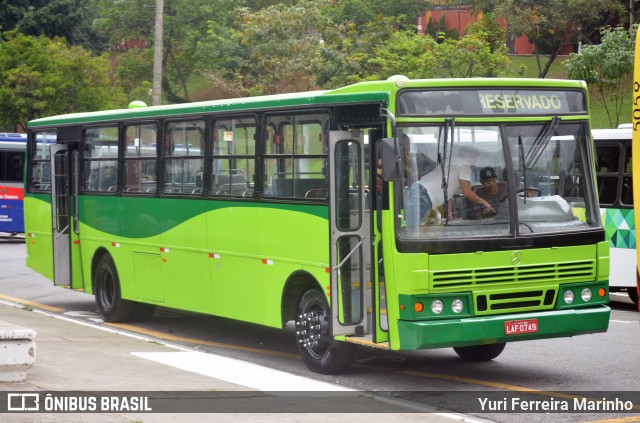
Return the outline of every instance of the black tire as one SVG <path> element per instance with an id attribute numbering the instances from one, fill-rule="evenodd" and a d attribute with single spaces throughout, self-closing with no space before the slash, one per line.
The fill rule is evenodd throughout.
<path id="1" fill-rule="evenodd" d="M 636 288 L 632 287 L 628 288 L 627 289 L 627 293 L 632 302 L 637 306 L 639 301 L 638 291 Z"/>
<path id="2" fill-rule="evenodd" d="M 100 258 L 93 273 L 94 281 L 94 291 L 97 307 L 105 322 L 126 322 L 131 320 L 134 314 L 137 303 L 122 299 L 118 275 L 115 265 L 112 259 L 108 254 L 104 254 Z"/>
<path id="3" fill-rule="evenodd" d="M 505 348 L 506 343 L 497 343 L 495 344 L 481 345 L 461 347 L 453 347 L 454 351 L 464 360 L 469 361 L 489 361 L 499 356 Z"/>
<path id="4" fill-rule="evenodd" d="M 306 365 L 311 371 L 322 374 L 333 374 L 341 372 L 349 367 L 355 354 L 355 345 L 335 340 L 330 334 L 331 318 L 328 304 L 325 297 L 320 291 L 313 289 L 305 292 L 300 298 L 296 320 L 296 338 L 298 349 Z"/>

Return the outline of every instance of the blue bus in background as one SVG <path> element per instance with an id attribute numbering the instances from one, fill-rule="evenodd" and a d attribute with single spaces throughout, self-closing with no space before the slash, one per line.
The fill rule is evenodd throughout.
<path id="1" fill-rule="evenodd" d="M 24 177 L 24 164 L 27 138 L 26 134 L 0 132 L 0 234 L 6 233 L 13 235 L 24 232 L 23 200 L 24 196 L 23 175 Z"/>

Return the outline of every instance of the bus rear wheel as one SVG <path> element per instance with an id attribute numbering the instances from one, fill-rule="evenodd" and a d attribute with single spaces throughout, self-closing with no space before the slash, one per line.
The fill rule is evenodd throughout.
<path id="1" fill-rule="evenodd" d="M 97 307 L 105 322 L 125 322 L 131 320 L 135 311 L 135 302 L 122 299 L 121 294 L 119 279 L 115 265 L 112 259 L 108 254 L 104 254 L 99 259 L 94 272 L 94 291 Z"/>
<path id="2" fill-rule="evenodd" d="M 355 352 L 355 345 L 335 340 L 331 335 L 330 326 L 330 313 L 328 304 L 324 295 L 316 289 L 305 291 L 300 300 L 295 321 L 297 347 L 306 365 L 311 371 L 322 374 L 334 374 L 343 371 L 351 365 Z"/>
<path id="3" fill-rule="evenodd" d="M 505 348 L 506 343 L 495 343 L 497 344 L 480 345 L 461 347 L 453 347 L 454 351 L 464 360 L 469 361 L 489 361 L 499 356 Z"/>

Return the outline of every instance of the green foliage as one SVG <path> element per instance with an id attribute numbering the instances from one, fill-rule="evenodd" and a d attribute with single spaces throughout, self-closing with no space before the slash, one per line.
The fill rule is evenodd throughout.
<path id="1" fill-rule="evenodd" d="M 64 39 L 26 36 L 16 32 L 5 33 L 7 41 L 0 43 L 0 126 L 11 128 L 19 126 L 26 130 L 26 121 L 44 116 L 109 108 L 121 102 L 122 98 L 118 96 L 118 91 L 112 93 L 109 76 L 109 63 L 104 57 L 94 57 L 80 46 L 69 46 Z"/>
<path id="2" fill-rule="evenodd" d="M 603 29 L 601 43 L 597 45 L 584 46 L 580 54 L 572 54 L 565 62 L 569 78 L 585 80 L 592 89 L 599 95 L 609 119 L 610 126 L 615 127 L 619 124 L 623 99 L 629 92 L 628 85 L 623 83 L 633 72 L 634 56 L 634 43 L 637 24 L 628 30 L 620 26 L 613 28 L 608 27 Z"/>
<path id="3" fill-rule="evenodd" d="M 132 101 L 137 100 L 142 100 L 148 104 L 152 104 L 152 98 L 151 93 L 153 74 L 153 50 L 149 49 L 133 49 L 125 53 L 118 55 L 116 61 L 116 79 L 118 84 L 126 94 L 126 98 L 123 104 L 127 104 Z"/>
<path id="4" fill-rule="evenodd" d="M 324 41 L 320 32 L 331 25 L 320 9 L 321 1 L 300 1 L 293 6 L 277 4 L 255 12 L 245 9 L 240 10 L 239 26 L 227 31 L 216 23 L 210 21 L 207 37 L 199 46 L 200 57 L 212 59 L 205 62 L 213 65 L 205 75 L 214 83 L 225 84 L 227 89 L 239 95 L 302 91 L 315 88 L 316 84 L 313 71 L 318 65 L 319 57 L 318 53 Z"/>
<path id="5" fill-rule="evenodd" d="M 375 19 L 379 16 L 393 17 L 404 26 L 415 27 L 415 22 L 417 17 L 422 15 L 423 11 L 429 6 L 430 1 L 426 0 L 379 0 L 375 1 L 367 0 L 337 0 L 324 9 L 325 15 L 338 24 L 345 24 L 350 22 L 360 26 L 367 24 Z"/>
<path id="6" fill-rule="evenodd" d="M 32 0 L 28 1 L 0 0 L 0 33 L 16 29 L 22 34 L 36 36 L 43 35 L 49 37 L 64 37 L 70 44 L 81 45 L 89 49 L 96 49 L 100 42 L 100 36 L 92 31 L 91 24 L 95 16 L 95 11 L 92 0 Z"/>

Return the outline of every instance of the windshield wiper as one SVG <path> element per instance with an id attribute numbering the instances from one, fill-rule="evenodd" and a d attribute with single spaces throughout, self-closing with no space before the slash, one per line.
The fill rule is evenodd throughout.
<path id="1" fill-rule="evenodd" d="M 527 180 L 527 170 L 533 168 L 545 150 L 551 139 L 556 129 L 560 122 L 559 116 L 554 116 L 550 123 L 545 126 L 533 143 L 525 157 L 524 147 L 521 134 L 518 138 L 519 152 L 523 171 L 524 197 L 524 201 L 526 204 L 526 191 L 528 187 Z"/>
<path id="2" fill-rule="evenodd" d="M 524 159 L 525 169 L 527 168 L 532 169 L 535 165 L 546 148 L 558 125 L 560 122 L 559 116 L 554 116 L 550 123 L 543 129 L 532 145 L 529 151 Z"/>
<path id="3" fill-rule="evenodd" d="M 449 131 L 451 134 L 451 149 L 453 151 L 455 123 L 455 118 L 452 118 L 445 121 L 445 126 L 444 142 L 441 153 L 439 148 L 438 161 L 441 167 L 442 177 L 441 187 L 443 190 L 445 200 L 443 206 L 446 218 L 449 216 L 448 203 L 448 183 L 451 164 L 451 160 L 448 156 L 453 153 L 447 151 L 447 146 L 449 142 Z M 445 170 L 445 165 L 448 159 L 448 164 Z M 448 219 L 444 220 L 448 222 Z"/>

